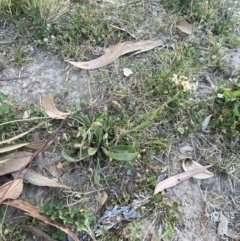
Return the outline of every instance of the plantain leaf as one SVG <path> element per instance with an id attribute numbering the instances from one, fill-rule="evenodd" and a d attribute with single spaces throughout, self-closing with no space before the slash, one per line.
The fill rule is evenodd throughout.
<path id="1" fill-rule="evenodd" d="M 102 148 L 105 154 L 109 157 L 116 160 L 123 161 L 130 161 L 137 157 L 138 153 L 138 152 L 133 153 L 125 152 L 112 152 L 105 150 L 107 149 Z"/>
<path id="2" fill-rule="evenodd" d="M 82 124 L 89 128 L 91 127 L 91 122 L 88 116 L 80 113 L 81 114 L 72 114 L 72 117 L 77 119 L 82 122 Z"/>
<path id="3" fill-rule="evenodd" d="M 88 150 L 88 155 L 91 156 L 92 156 L 97 152 L 98 148 L 99 147 L 89 147 Z"/>
<path id="4" fill-rule="evenodd" d="M 240 90 L 233 91 L 231 90 L 225 90 L 223 94 L 224 94 L 224 97 L 235 98 L 240 97 Z"/>
<path id="5" fill-rule="evenodd" d="M 136 152 L 136 150 L 135 146 L 131 145 L 117 145 L 113 147 L 113 151 L 118 152 L 128 152 L 132 153 Z"/>

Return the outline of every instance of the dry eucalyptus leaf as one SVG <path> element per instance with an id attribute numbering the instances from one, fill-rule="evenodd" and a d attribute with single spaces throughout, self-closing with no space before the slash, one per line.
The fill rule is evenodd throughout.
<path id="1" fill-rule="evenodd" d="M 8 200 L 10 201 L 5 201 L 4 204 L 9 205 L 22 210 L 26 212 L 31 216 L 37 219 L 42 221 L 47 224 L 49 224 L 61 230 L 73 238 L 74 241 L 79 241 L 78 237 L 69 229 L 63 224 L 57 221 L 53 220 L 51 220 L 51 218 L 44 214 L 42 214 L 40 213 L 38 208 L 33 206 L 30 204 L 24 201 L 20 200 Z"/>
<path id="2" fill-rule="evenodd" d="M 99 193 L 98 195 L 95 195 L 96 200 L 99 202 L 100 205 L 100 209 L 102 207 L 107 200 L 108 198 L 108 196 L 106 192 L 101 192 L 103 193 Z"/>
<path id="3" fill-rule="evenodd" d="M 4 147 L 0 148 L 0 153 L 2 153 L 10 151 L 15 150 L 24 146 L 26 146 L 30 143 L 21 143 L 19 144 L 11 145 Z"/>
<path id="4" fill-rule="evenodd" d="M 23 180 L 21 179 L 16 179 L 12 181 L 6 183 L 0 187 L 0 200 L 3 201 L 7 199 L 17 199 L 20 195 L 22 193 L 23 187 Z"/>
<path id="5" fill-rule="evenodd" d="M 24 151 L 20 152 L 18 152 L 7 155 L 0 157 L 0 176 L 10 173 L 20 170 L 26 166 L 30 161 L 32 157 L 33 153 Z M 8 161 L 3 161 L 6 160 Z"/>
<path id="6" fill-rule="evenodd" d="M 30 144 L 26 145 L 26 147 L 32 150 L 36 150 L 41 149 L 42 152 L 46 150 L 51 146 L 54 141 L 50 140 L 52 141 L 48 141 L 47 145 L 44 143 L 47 141 L 41 141 L 37 143 L 33 142 L 34 143 L 28 143 Z"/>
<path id="7" fill-rule="evenodd" d="M 56 165 L 54 164 L 50 165 L 48 165 L 44 167 L 53 177 L 58 178 L 60 177 L 63 172 L 62 170 L 58 169 Z"/>
<path id="8" fill-rule="evenodd" d="M 194 170 L 194 169 L 203 167 L 203 166 L 189 158 L 186 158 L 182 163 L 182 167 L 184 171 Z M 205 179 L 213 177 L 214 175 L 213 173 L 207 170 L 206 170 L 203 172 L 193 176 L 194 178 L 201 179 Z"/>
<path id="9" fill-rule="evenodd" d="M 131 69 L 127 68 L 123 68 L 123 72 L 124 76 L 128 77 L 133 74 L 133 71 Z"/>
<path id="10" fill-rule="evenodd" d="M 185 180 L 186 180 L 195 175 L 204 172 L 208 168 L 212 166 L 210 165 L 204 167 L 198 168 L 191 170 L 185 172 L 171 177 L 164 180 L 158 183 L 156 187 L 155 186 L 154 194 L 156 194 L 166 189 L 174 186 Z"/>
<path id="11" fill-rule="evenodd" d="M 71 188 L 67 186 L 56 182 L 38 173 L 37 172 L 30 169 L 23 169 L 20 174 L 18 172 L 12 173 L 13 177 L 15 177 L 17 176 L 24 179 L 26 181 L 34 185 L 39 186 L 57 187 L 60 188 L 71 189 Z"/>
<path id="12" fill-rule="evenodd" d="M 210 120 L 212 116 L 213 115 L 210 115 L 205 118 L 205 119 L 202 123 L 202 131 L 205 132 L 209 132 L 206 130 L 209 124 Z"/>
<path id="13" fill-rule="evenodd" d="M 50 95 L 47 95 L 43 97 L 42 101 L 42 105 L 44 109 L 44 110 L 48 117 L 52 118 L 61 119 L 65 119 L 68 115 L 69 117 L 70 113 L 65 113 L 58 110 L 55 105 L 53 99 Z"/>
<path id="14" fill-rule="evenodd" d="M 89 70 L 92 69 L 96 69 L 107 65 L 113 62 L 121 56 L 128 53 L 133 52 L 137 52 L 134 54 L 138 54 L 143 52 L 148 51 L 156 47 L 163 45 L 163 41 L 161 40 L 156 40 L 154 41 L 148 40 L 144 41 L 141 41 L 133 43 L 129 42 L 126 42 L 120 43 L 110 48 L 109 51 L 104 54 L 100 57 L 90 61 L 84 62 L 77 62 L 67 61 L 76 67 Z"/>
<path id="15" fill-rule="evenodd" d="M 187 34 L 191 35 L 193 33 L 193 29 L 191 24 L 189 24 L 185 19 L 181 19 L 176 22 L 176 27 L 181 31 Z"/>

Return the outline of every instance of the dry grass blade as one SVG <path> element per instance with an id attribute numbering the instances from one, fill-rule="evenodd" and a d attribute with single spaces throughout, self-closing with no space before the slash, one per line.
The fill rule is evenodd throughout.
<path id="1" fill-rule="evenodd" d="M 73 238 L 74 241 L 79 241 L 78 237 L 69 229 L 66 226 L 59 222 L 51 220 L 48 216 L 45 215 L 40 213 L 38 208 L 33 206 L 30 204 L 24 201 L 20 200 L 8 200 L 10 201 L 5 201 L 4 204 L 12 206 L 22 210 L 26 212 L 31 216 L 37 219 L 42 221 L 47 224 L 49 224 L 56 227 L 64 232 Z"/>
<path id="2" fill-rule="evenodd" d="M 49 95 L 47 95 L 43 97 L 42 101 L 42 105 L 44 109 L 44 110 L 48 117 L 52 118 L 61 119 L 65 119 L 67 115 L 68 117 L 70 114 L 71 113 L 66 113 L 59 111 L 56 107 L 52 97 Z"/>
<path id="3" fill-rule="evenodd" d="M 0 148 L 0 153 L 4 153 L 10 151 L 15 150 L 24 146 L 26 146 L 30 143 L 21 143 L 19 144 L 11 145 L 4 147 Z"/>
<path id="4" fill-rule="evenodd" d="M 15 179 L 15 180 L 5 183 L 4 185 L 0 187 L 0 195 L 1 201 L 3 201 L 7 199 L 17 199 L 20 195 L 22 193 L 23 187 L 23 180 L 21 179 Z"/>
<path id="5" fill-rule="evenodd" d="M 55 22 L 62 16 L 69 11 L 70 4 L 70 0 L 50 0 L 52 1 L 46 0 L 33 0 L 35 1 L 29 0 L 23 0 L 23 3 L 27 9 L 38 9 L 40 13 L 41 18 L 45 20 L 47 23 L 51 23 Z"/>
<path id="6" fill-rule="evenodd" d="M 11 174 L 15 177 L 17 176 L 22 178 L 26 181 L 34 185 L 39 186 L 57 187 L 60 188 L 70 189 L 71 188 L 67 186 L 56 182 L 30 169 L 25 169 L 20 172 L 19 176 L 18 173 L 13 173 Z"/>
<path id="7" fill-rule="evenodd" d="M 154 194 L 156 194 L 164 190 L 164 189 L 172 187 L 176 185 L 185 180 L 186 180 L 195 175 L 203 172 L 207 170 L 207 168 L 211 167 L 211 165 L 210 165 L 203 167 L 194 169 L 171 177 L 164 180 L 158 183 L 156 187 L 155 186 Z"/>
<path id="8" fill-rule="evenodd" d="M 34 153 L 23 151 L 21 152 L 14 153 L 1 157 L 0 158 L 0 176 L 17 171 L 18 171 L 25 167 L 30 161 L 33 154 Z M 6 160 L 8 161 L 5 161 Z"/>
<path id="9" fill-rule="evenodd" d="M 84 62 L 77 62 L 67 61 L 76 67 L 89 70 L 92 69 L 96 69 L 107 65 L 111 63 L 121 56 L 128 53 L 138 51 L 134 54 L 138 54 L 143 52 L 148 51 L 156 47 L 163 45 L 163 41 L 162 40 L 158 40 L 154 41 L 146 40 L 148 41 L 141 41 L 134 43 L 127 42 L 119 43 L 118 45 L 114 46 L 108 50 L 105 54 L 98 58 L 90 61 Z"/>
<path id="10" fill-rule="evenodd" d="M 13 137 L 6 140 L 0 142 L 0 146 L 2 144 L 8 143 L 12 143 L 11 142 L 22 137 L 26 135 L 32 131 L 45 124 L 47 122 L 45 121 L 38 124 L 38 125 L 25 132 Z"/>

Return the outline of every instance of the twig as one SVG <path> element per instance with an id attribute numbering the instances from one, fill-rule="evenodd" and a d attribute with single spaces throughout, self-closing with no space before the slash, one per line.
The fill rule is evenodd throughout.
<path id="1" fill-rule="evenodd" d="M 123 28 L 121 28 L 117 26 L 110 24 L 110 26 L 117 29 L 125 32 L 132 36 L 132 37 L 136 39 L 136 37 L 134 35 L 127 31 Z"/>

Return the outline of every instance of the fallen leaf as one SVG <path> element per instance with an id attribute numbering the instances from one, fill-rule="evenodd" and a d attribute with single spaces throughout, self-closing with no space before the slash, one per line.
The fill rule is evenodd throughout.
<path id="1" fill-rule="evenodd" d="M 97 194 L 99 195 L 95 195 L 96 200 L 99 202 L 100 206 L 100 209 L 102 207 L 108 198 L 108 196 L 106 192 L 102 192 L 102 193 Z"/>
<path id="2" fill-rule="evenodd" d="M 193 29 L 191 24 L 189 24 L 185 19 L 181 19 L 176 22 L 176 27 L 181 31 L 185 33 L 190 35 L 191 34 L 193 33 Z"/>
<path id="3" fill-rule="evenodd" d="M 21 143 L 19 144 L 11 145 L 4 147 L 0 148 L 0 153 L 2 153 L 14 150 L 20 148 L 24 146 L 26 146 L 30 143 Z"/>
<path id="4" fill-rule="evenodd" d="M 24 136 L 30 132 L 36 129 L 46 123 L 46 121 L 39 123 L 38 125 L 25 132 L 13 137 L 6 140 L 0 142 L 0 146 L 2 144 L 8 143 L 12 143 L 11 142 Z"/>
<path id="5" fill-rule="evenodd" d="M 33 154 L 34 153 L 23 151 L 22 152 L 18 152 L 7 155 L 0 157 L 0 176 L 17 171 L 18 171 L 25 167 L 30 161 Z M 8 161 L 5 161 L 6 160 Z"/>
<path id="6" fill-rule="evenodd" d="M 65 113 L 58 110 L 55 105 L 53 99 L 50 95 L 45 95 L 42 99 L 42 105 L 44 109 L 44 110 L 48 117 L 52 118 L 61 119 L 65 119 L 66 117 L 70 115 L 70 113 Z"/>
<path id="7" fill-rule="evenodd" d="M 127 68 L 123 68 L 123 72 L 124 76 L 128 77 L 133 74 L 133 71 L 131 69 Z"/>
<path id="8" fill-rule="evenodd" d="M 205 118 L 205 119 L 202 123 L 202 131 L 205 132 L 209 132 L 206 130 L 209 124 L 210 120 L 212 116 L 213 115 L 210 115 Z"/>
<path id="9" fill-rule="evenodd" d="M 41 149 L 42 152 L 46 150 L 52 145 L 53 141 L 52 140 L 48 142 L 46 146 L 45 142 L 46 144 L 46 141 L 41 141 L 38 143 L 34 143 L 34 142 L 32 143 L 28 143 L 30 144 L 26 145 L 26 147 L 32 150 L 36 150 Z"/>
<path id="10" fill-rule="evenodd" d="M 238 65 L 233 71 L 231 75 L 232 76 L 233 76 L 237 75 L 240 71 L 240 65 Z"/>
<path id="11" fill-rule="evenodd" d="M 208 168 L 212 166 L 213 165 L 209 165 L 204 167 L 198 168 L 191 170 L 185 172 L 171 177 L 164 180 L 158 183 L 156 187 L 155 186 L 154 194 L 156 194 L 166 189 L 174 186 L 185 180 L 186 180 L 195 175 L 205 171 Z"/>
<path id="12" fill-rule="evenodd" d="M 57 187 L 62 188 L 71 189 L 71 188 L 67 186 L 56 182 L 38 173 L 37 172 L 30 169 L 23 169 L 20 174 L 18 172 L 12 173 L 13 177 L 15 177 L 17 176 L 24 179 L 26 181 L 34 185 L 38 186 L 42 186 Z"/>
<path id="13" fill-rule="evenodd" d="M 26 212 L 28 212 L 29 215 L 37 219 L 42 221 L 47 224 L 49 224 L 60 229 L 64 232 L 72 237 L 74 241 L 79 241 L 79 240 L 75 233 L 74 233 L 64 225 L 61 223 L 57 221 L 52 220 L 47 216 L 43 214 L 40 213 L 38 208 L 33 206 L 30 204 L 24 201 L 20 200 L 7 200 L 9 201 L 5 201 L 4 204 L 12 206 L 22 210 Z"/>
<path id="14" fill-rule="evenodd" d="M 58 169 L 56 165 L 54 164 L 50 165 L 48 165 L 44 167 L 53 177 L 58 178 L 60 177 L 63 172 L 62 170 Z"/>
<path id="15" fill-rule="evenodd" d="M 40 238 L 44 238 L 44 240 L 51 241 L 56 241 L 56 240 L 52 238 L 47 234 L 37 227 L 30 225 L 21 225 L 18 227 L 25 231 L 30 232 L 36 236 Z"/>
<path id="16" fill-rule="evenodd" d="M 23 180 L 21 179 L 16 179 L 12 181 L 6 183 L 0 187 L 0 198 L 1 202 L 7 199 L 17 199 L 20 195 L 22 193 L 23 187 Z"/>
<path id="17" fill-rule="evenodd" d="M 194 170 L 194 169 L 203 167 L 203 166 L 189 158 L 185 158 L 187 159 L 183 160 L 182 165 L 184 171 Z M 193 176 L 194 178 L 201 179 L 205 179 L 213 177 L 214 175 L 213 173 L 207 170 L 203 172 Z"/>
<path id="18" fill-rule="evenodd" d="M 121 56 L 127 53 L 138 51 L 137 52 L 133 54 L 138 54 L 143 52 L 148 51 L 156 47 L 163 45 L 163 41 L 162 40 L 150 41 L 152 40 L 149 40 L 145 41 L 141 41 L 134 43 L 126 42 L 120 43 L 110 48 L 109 51 L 104 54 L 100 57 L 90 61 L 84 62 L 79 62 L 67 61 L 76 67 L 89 70 L 92 69 L 96 69 L 107 65 L 113 62 Z"/>

